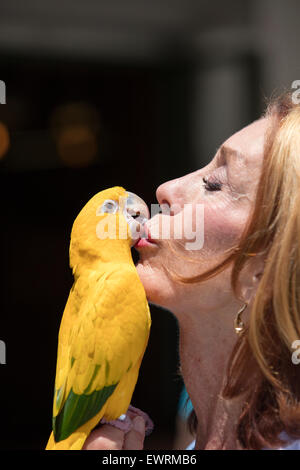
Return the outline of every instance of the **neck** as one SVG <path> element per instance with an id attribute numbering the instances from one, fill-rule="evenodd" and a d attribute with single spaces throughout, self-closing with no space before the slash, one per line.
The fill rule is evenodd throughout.
<path id="1" fill-rule="evenodd" d="M 241 411 L 241 401 L 234 400 L 230 402 L 223 399 L 222 394 L 226 372 L 227 363 L 236 339 L 232 318 L 231 330 L 229 323 L 226 332 L 226 325 L 224 328 L 223 318 L 219 318 L 222 328 L 218 328 L 212 318 L 212 313 L 207 314 L 198 312 L 197 316 L 189 315 L 179 316 L 181 369 L 186 387 L 194 407 L 198 422 L 196 441 L 196 449 L 238 449 L 239 445 L 236 439 L 236 429 L 237 421 Z M 219 316 L 226 315 L 228 319 L 229 313 L 222 312 Z"/>
<path id="2" fill-rule="evenodd" d="M 88 240 L 83 244 L 80 245 L 80 249 L 77 249 L 77 247 L 74 243 L 70 252 L 70 264 L 74 271 L 78 276 L 82 271 L 90 270 L 101 271 L 107 268 L 109 263 L 115 265 L 123 263 L 134 265 L 131 253 L 130 244 L 125 240 L 100 240 L 97 245 L 92 243 Z"/>

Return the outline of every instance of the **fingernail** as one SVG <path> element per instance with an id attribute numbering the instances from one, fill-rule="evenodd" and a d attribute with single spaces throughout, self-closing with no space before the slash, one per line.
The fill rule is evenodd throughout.
<path id="1" fill-rule="evenodd" d="M 143 434 L 145 431 L 145 423 L 143 418 L 139 416 L 137 416 L 133 421 L 133 426 L 134 430 L 141 434 Z"/>

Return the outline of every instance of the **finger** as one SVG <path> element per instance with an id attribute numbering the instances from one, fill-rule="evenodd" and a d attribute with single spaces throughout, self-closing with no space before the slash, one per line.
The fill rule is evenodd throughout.
<path id="1" fill-rule="evenodd" d="M 145 424 L 145 436 L 150 435 L 154 428 L 154 424 L 148 414 L 141 410 L 137 408 L 130 405 L 127 411 L 126 415 L 132 420 L 137 416 L 141 416 L 144 420 Z"/>
<path id="2" fill-rule="evenodd" d="M 132 430 L 128 432 L 125 436 L 124 443 L 124 450 L 139 450 L 143 449 L 144 444 L 145 432 L 145 424 L 144 419 L 140 416 L 138 416 L 134 418 L 133 422 L 133 426 Z"/>
<path id="3" fill-rule="evenodd" d="M 122 450 L 124 443 L 124 432 L 112 426 L 105 424 L 94 430 L 88 437 L 84 445 L 82 450 Z"/>

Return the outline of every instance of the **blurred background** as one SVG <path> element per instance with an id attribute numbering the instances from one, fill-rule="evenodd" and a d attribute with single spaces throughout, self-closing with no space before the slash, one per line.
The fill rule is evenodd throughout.
<path id="1" fill-rule="evenodd" d="M 299 25 L 300 5 L 298 0 L 31 0 L 0 0 L 0 79 L 6 83 L 6 104 L 0 104 L 0 138 L 1 252 L 0 339 L 6 343 L 6 365 L 0 364 L 0 402 L 1 422 L 0 449 L 43 449 L 50 432 L 58 327 L 72 282 L 68 261 L 69 238 L 73 220 L 90 197 L 102 189 L 118 184 L 138 194 L 149 204 L 156 203 L 155 190 L 159 184 L 200 168 L 208 163 L 223 140 L 259 116 L 264 109 L 267 98 L 283 89 L 290 89 L 292 81 L 300 79 L 299 49 L 300 33 Z M 170 312 L 151 305 L 153 324 L 150 341 L 132 403 L 150 414 L 157 426 L 145 444 L 148 449 L 171 449 L 174 443 L 177 408 L 182 384 L 178 367 L 178 334 L 176 322 Z"/>

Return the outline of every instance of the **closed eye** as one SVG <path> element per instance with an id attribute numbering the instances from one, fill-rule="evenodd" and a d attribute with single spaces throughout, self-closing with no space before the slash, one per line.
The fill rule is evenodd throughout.
<path id="1" fill-rule="evenodd" d="M 203 181 L 205 190 L 210 191 L 219 191 L 222 189 L 223 183 L 215 177 L 211 180 L 209 180 L 204 177 L 202 179 Z"/>

